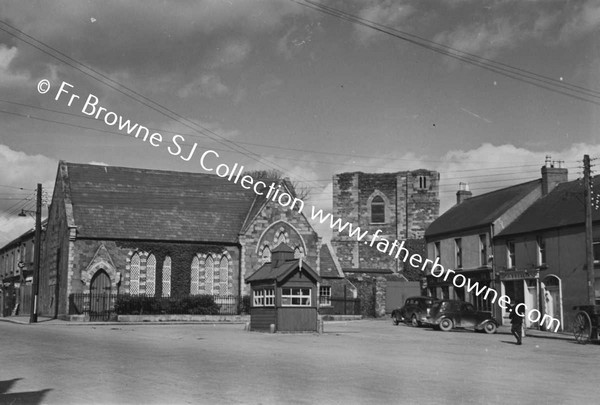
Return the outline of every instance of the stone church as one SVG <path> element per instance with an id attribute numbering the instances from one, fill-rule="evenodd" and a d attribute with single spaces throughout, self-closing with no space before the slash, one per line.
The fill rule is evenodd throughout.
<path id="1" fill-rule="evenodd" d="M 232 295 L 240 297 L 250 290 L 244 283 L 245 277 L 270 258 L 270 250 L 283 242 L 314 269 L 319 271 L 321 240 L 303 214 L 284 208 L 277 203 L 218 176 L 205 174 L 69 163 L 60 161 L 48 219 L 46 239 L 41 261 L 39 314 L 45 316 L 65 316 L 69 314 L 69 298 L 78 293 L 105 292 L 168 296 L 192 294 Z M 276 180 L 280 186 L 293 195 L 293 188 L 288 180 Z"/>

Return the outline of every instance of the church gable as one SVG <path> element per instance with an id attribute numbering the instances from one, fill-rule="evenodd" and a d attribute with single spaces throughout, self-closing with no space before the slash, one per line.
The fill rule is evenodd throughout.
<path id="1" fill-rule="evenodd" d="M 244 274 L 249 275 L 263 264 L 270 261 L 270 252 L 281 243 L 287 244 L 295 251 L 295 255 L 304 259 L 310 266 L 318 271 L 318 262 L 320 239 L 315 231 L 304 215 L 296 210 L 287 209 L 272 201 L 266 201 L 261 208 L 247 224 L 245 231 L 239 238 L 244 250 Z"/>
<path id="2" fill-rule="evenodd" d="M 120 279 L 120 273 L 118 273 L 111 257 L 103 242 L 98 248 L 92 259 L 84 271 L 82 271 L 81 280 L 86 286 L 89 286 L 91 280 L 97 271 L 104 270 L 110 278 L 114 288 Z"/>

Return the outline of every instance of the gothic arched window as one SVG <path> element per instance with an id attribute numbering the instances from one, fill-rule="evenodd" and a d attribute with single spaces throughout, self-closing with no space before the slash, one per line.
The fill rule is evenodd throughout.
<path id="1" fill-rule="evenodd" d="M 130 294 L 135 294 L 136 296 L 140 292 L 139 288 L 140 270 L 140 260 L 139 256 L 136 252 L 131 258 L 130 267 Z"/>
<path id="2" fill-rule="evenodd" d="M 371 223 L 385 223 L 385 202 L 381 196 L 375 196 L 371 202 Z"/>

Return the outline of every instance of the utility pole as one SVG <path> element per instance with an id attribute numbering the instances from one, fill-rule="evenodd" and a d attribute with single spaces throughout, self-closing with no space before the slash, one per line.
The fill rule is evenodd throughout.
<path id="1" fill-rule="evenodd" d="M 589 155 L 584 155 L 584 194 L 585 216 L 585 244 L 586 260 L 588 289 L 588 305 L 595 305 L 595 283 L 594 260 L 593 245 L 592 222 L 591 186 L 591 172 Z"/>
<path id="2" fill-rule="evenodd" d="M 42 199 L 42 186 L 39 182 L 37 185 L 36 212 L 35 242 L 34 253 L 34 270 L 32 284 L 31 300 L 30 323 L 37 323 L 37 310 L 39 286 L 40 268 L 41 246 L 41 221 Z"/>

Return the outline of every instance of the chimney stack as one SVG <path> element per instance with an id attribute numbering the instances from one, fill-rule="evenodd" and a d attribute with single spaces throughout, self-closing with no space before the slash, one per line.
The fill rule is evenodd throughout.
<path id="1" fill-rule="evenodd" d="M 545 196 L 550 192 L 560 183 L 568 181 L 568 169 L 564 168 L 561 168 L 562 161 L 551 161 L 551 156 L 546 156 L 546 160 L 545 165 L 541 168 L 542 180 L 542 195 Z M 557 163 L 559 167 L 555 167 Z"/>
<path id="2" fill-rule="evenodd" d="M 472 196 L 472 192 L 469 189 L 468 183 L 459 182 L 459 188 L 456 194 L 457 200 L 457 205 L 462 203 L 464 201 Z"/>

